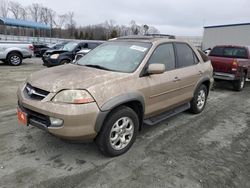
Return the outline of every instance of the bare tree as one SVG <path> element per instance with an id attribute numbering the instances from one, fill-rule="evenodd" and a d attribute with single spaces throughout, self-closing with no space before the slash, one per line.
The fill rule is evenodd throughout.
<path id="1" fill-rule="evenodd" d="M 40 17 L 40 11 L 42 7 L 42 5 L 37 3 L 32 3 L 34 4 L 30 5 L 28 9 L 29 11 L 30 16 L 33 21 L 38 22 Z"/>
<path id="2" fill-rule="evenodd" d="M 75 34 L 74 33 L 76 26 L 76 21 L 74 19 L 74 12 L 68 12 L 67 15 L 67 22 L 66 26 L 70 34 L 70 38 L 71 37 Z"/>
<path id="3" fill-rule="evenodd" d="M 154 27 L 153 26 L 149 26 L 148 33 L 151 34 L 160 34 L 160 31 Z"/>
<path id="4" fill-rule="evenodd" d="M 14 1 L 10 1 L 9 4 L 9 10 L 13 15 L 15 19 L 17 19 L 21 18 L 22 5 L 19 3 Z"/>
<path id="5" fill-rule="evenodd" d="M 57 25 L 56 20 L 56 12 L 54 10 L 50 9 L 49 9 L 48 13 L 49 23 L 50 27 L 53 28 L 53 26 Z"/>
<path id="6" fill-rule="evenodd" d="M 62 29 L 62 27 L 63 29 L 67 20 L 67 15 L 65 14 L 61 14 L 63 15 L 58 15 L 57 18 L 57 26 Z"/>
<path id="7" fill-rule="evenodd" d="M 24 20 L 27 20 L 28 16 L 28 13 L 26 8 L 22 7 L 20 9 L 20 18 Z"/>
<path id="8" fill-rule="evenodd" d="M 0 0 L 0 16 L 5 18 L 6 16 L 7 18 L 9 10 L 8 6 L 9 2 L 6 0 Z"/>
<path id="9" fill-rule="evenodd" d="M 49 9 L 46 7 L 41 7 L 40 12 L 39 16 L 40 14 L 40 19 L 39 17 L 40 21 L 41 22 L 42 22 L 46 24 L 49 24 L 49 15 L 48 17 L 49 13 Z"/>

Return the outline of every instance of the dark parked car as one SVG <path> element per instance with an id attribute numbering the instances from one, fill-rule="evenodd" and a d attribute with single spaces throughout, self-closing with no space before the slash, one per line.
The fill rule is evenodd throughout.
<path id="1" fill-rule="evenodd" d="M 53 44 L 41 47 L 36 50 L 36 52 L 34 52 L 36 57 L 42 57 L 44 53 L 48 50 L 53 50 L 62 48 L 62 47 L 68 43 L 69 42 L 61 42 L 59 43 Z"/>
<path id="2" fill-rule="evenodd" d="M 60 65 L 69 63 L 73 61 L 75 57 L 76 53 L 84 49 L 89 49 L 91 50 L 95 48 L 101 44 L 105 42 L 103 41 L 96 41 L 93 40 L 89 41 L 76 41 L 67 43 L 66 45 L 61 48 L 57 50 L 49 50 L 44 53 L 43 58 L 42 58 L 44 63 L 43 65 L 48 67 Z"/>
<path id="3" fill-rule="evenodd" d="M 47 44 L 39 43 L 33 43 L 34 50 L 34 54 L 36 57 L 40 57 L 38 56 L 43 57 L 39 55 L 41 54 L 40 53 L 41 49 L 48 48 Z"/>

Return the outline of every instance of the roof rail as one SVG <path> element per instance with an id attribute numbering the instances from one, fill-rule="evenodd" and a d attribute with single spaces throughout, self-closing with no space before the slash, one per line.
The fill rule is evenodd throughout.
<path id="1" fill-rule="evenodd" d="M 175 39 L 177 38 L 173 35 L 163 34 L 146 34 L 143 36 L 149 36 L 159 38 L 166 38 L 171 39 Z"/>
<path id="2" fill-rule="evenodd" d="M 144 35 L 138 35 L 124 36 L 116 38 L 110 39 L 111 40 L 125 40 L 129 39 L 136 40 L 134 39 L 141 40 L 148 40 L 156 38 L 166 38 L 171 39 L 175 39 L 177 38 L 173 35 L 159 34 L 146 34 Z"/>

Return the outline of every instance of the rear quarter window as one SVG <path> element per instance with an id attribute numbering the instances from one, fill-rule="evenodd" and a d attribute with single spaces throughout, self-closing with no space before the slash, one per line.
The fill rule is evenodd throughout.
<path id="1" fill-rule="evenodd" d="M 177 60 L 177 68 L 180 68 L 190 66 L 195 64 L 198 63 L 198 60 L 194 52 L 191 48 L 190 46 L 185 43 L 175 43 L 176 52 Z"/>

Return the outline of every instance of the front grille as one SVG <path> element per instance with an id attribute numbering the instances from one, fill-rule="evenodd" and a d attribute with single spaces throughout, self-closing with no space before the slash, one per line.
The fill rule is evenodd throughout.
<path id="1" fill-rule="evenodd" d="M 27 114 L 28 122 L 32 125 L 36 126 L 37 125 L 42 125 L 44 127 L 49 127 L 51 125 L 50 121 L 49 116 L 44 115 L 40 113 L 33 111 L 29 109 L 25 108 L 18 102 L 18 104 L 19 108 Z"/>
<path id="2" fill-rule="evenodd" d="M 42 114 L 29 110 L 26 109 L 29 115 L 28 114 L 29 120 L 29 121 L 33 120 L 42 124 L 46 126 L 47 127 L 51 126 L 50 125 L 50 121 L 48 116 Z"/>
<path id="3" fill-rule="evenodd" d="M 37 88 L 32 86 L 28 83 L 27 83 L 24 90 L 24 94 L 31 99 L 36 100 L 43 100 L 49 93 L 50 92 Z"/>

